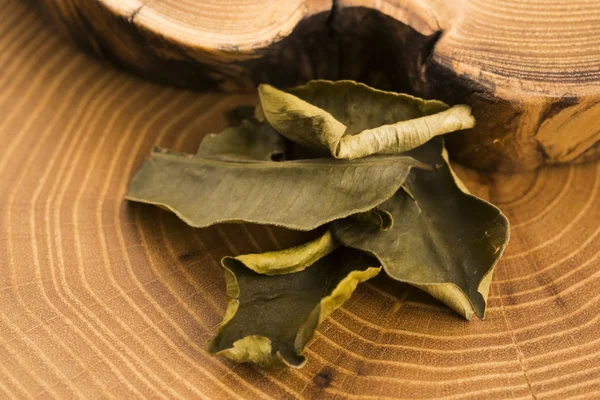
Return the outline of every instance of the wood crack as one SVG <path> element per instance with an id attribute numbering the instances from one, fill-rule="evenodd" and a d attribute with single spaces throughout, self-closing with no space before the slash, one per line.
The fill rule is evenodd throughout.
<path id="1" fill-rule="evenodd" d="M 339 6 L 339 0 L 332 0 L 329 15 L 326 21 L 328 28 L 332 31 L 330 32 L 335 33 L 335 31 L 333 27 L 333 24 L 337 15 L 338 10 Z"/>
<path id="2" fill-rule="evenodd" d="M 518 344 L 516 338 L 515 334 L 505 309 L 502 296 L 499 296 L 502 313 L 504 318 L 510 334 L 513 345 L 517 354 L 517 360 L 521 369 L 523 376 L 530 391 L 531 395 L 534 400 L 539 400 L 535 393 L 533 386 L 527 372 L 527 369 L 525 361 L 525 357 Z"/>
<path id="3" fill-rule="evenodd" d="M 141 5 L 133 11 L 127 19 L 129 23 L 134 24 L 135 24 L 134 20 L 141 10 L 151 4 L 154 0 L 148 0 L 147 2 Z"/>
<path id="4" fill-rule="evenodd" d="M 142 4 L 131 13 L 127 20 L 131 23 L 134 24 L 134 20 L 143 7 L 145 7 L 145 4 Z"/>

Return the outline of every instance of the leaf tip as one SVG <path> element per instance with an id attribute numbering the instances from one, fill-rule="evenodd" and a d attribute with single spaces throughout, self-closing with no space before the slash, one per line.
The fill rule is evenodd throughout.
<path id="1" fill-rule="evenodd" d="M 207 342 L 206 349 L 209 353 L 214 355 L 223 356 L 239 363 L 253 363 L 265 368 L 281 368 L 287 366 L 299 368 L 305 364 L 306 360 L 304 356 L 300 355 L 296 358 L 291 360 L 286 360 L 278 351 L 274 356 L 272 353 L 272 347 L 271 340 L 266 337 L 258 335 L 250 335 L 233 342 L 232 346 L 224 349 L 219 349 L 218 342 L 218 335 Z"/>
<path id="2" fill-rule="evenodd" d="M 267 83 L 260 83 L 258 87 L 258 93 L 262 100 L 262 96 L 275 94 L 276 93 L 281 92 L 280 90 L 271 85 Z"/>

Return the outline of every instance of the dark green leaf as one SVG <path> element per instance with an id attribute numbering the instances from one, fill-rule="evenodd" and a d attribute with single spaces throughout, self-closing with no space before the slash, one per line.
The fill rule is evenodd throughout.
<path id="1" fill-rule="evenodd" d="M 273 270 L 281 271 L 283 266 L 289 264 L 290 254 L 296 253 L 294 264 L 308 266 L 298 272 L 280 275 L 267 276 L 257 273 L 253 261 L 260 261 L 261 255 L 249 255 L 233 258 L 225 258 L 222 263 L 226 271 L 227 292 L 230 299 L 224 319 L 217 331 L 217 335 L 206 344 L 209 352 L 227 357 L 238 362 L 253 362 L 264 367 L 285 366 L 301 367 L 305 361 L 303 351 L 319 324 L 332 312 L 343 304 L 351 295 L 358 284 L 375 276 L 382 269 L 374 266 L 376 261 L 355 250 L 340 248 L 315 262 L 314 251 L 307 252 L 305 248 L 320 248 L 317 253 L 324 254 L 331 250 L 331 235 L 328 239 L 323 236 L 313 243 L 283 251 L 283 262 L 274 261 Z M 275 261 L 279 252 L 271 252 L 268 257 Z"/>
<path id="2" fill-rule="evenodd" d="M 274 156 L 283 155 L 286 147 L 285 138 L 280 135 L 269 126 L 265 124 L 259 125 L 245 119 L 240 126 L 230 127 L 218 134 L 209 134 L 202 141 L 196 157 L 228 159 L 251 160 L 258 160 L 271 161 Z"/>
<path id="3" fill-rule="evenodd" d="M 469 320 L 474 312 L 483 319 L 493 269 L 504 249 L 509 237 L 508 221 L 502 213 L 491 204 L 462 191 L 456 182 L 449 166 L 442 156 L 442 140 L 434 140 L 411 153 L 416 159 L 440 166 L 436 171 L 412 171 L 405 185 L 410 195 L 404 190 L 400 190 L 389 200 L 377 207 L 390 213 L 395 221 L 394 227 L 386 232 L 348 218 L 330 224 L 335 237 L 343 245 L 368 252 L 379 260 L 388 275 L 397 280 L 411 284 L 428 292 L 445 303 Z"/>
<path id="4" fill-rule="evenodd" d="M 415 166 L 428 167 L 408 157 L 396 156 L 375 156 L 353 161 L 336 160 L 332 158 L 277 162 L 252 160 L 241 157 L 234 159 L 203 158 L 160 150 L 155 150 L 134 178 L 127 196 L 128 200 L 157 205 L 172 211 L 192 227 L 203 227 L 224 222 L 248 222 L 275 225 L 300 230 L 310 230 L 333 220 L 369 210 L 391 197 L 403 183 L 410 169 Z"/>

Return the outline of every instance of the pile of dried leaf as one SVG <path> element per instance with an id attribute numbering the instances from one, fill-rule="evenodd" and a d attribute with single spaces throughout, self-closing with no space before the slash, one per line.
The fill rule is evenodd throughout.
<path id="1" fill-rule="evenodd" d="M 314 81 L 286 92 L 265 84 L 259 87 L 260 102 L 253 119 L 204 139 L 196 156 L 155 149 L 133 180 L 127 199 L 160 206 L 171 211 L 194 228 L 225 222 L 246 222 L 275 225 L 297 230 L 321 229 L 322 235 L 307 244 L 285 250 L 223 258 L 229 299 L 225 318 L 208 346 L 209 351 L 242 362 L 253 362 L 263 366 L 286 365 L 297 367 L 304 365 L 303 350 L 319 324 L 351 295 L 358 284 L 384 271 L 392 278 L 428 292 L 469 320 L 474 313 L 483 318 L 492 272 L 508 240 L 508 221 L 496 207 L 470 194 L 452 171 L 440 135 L 473 126 L 474 120 L 467 105 L 449 107 L 440 101 L 427 101 L 406 95 L 380 91 L 351 81 Z"/>

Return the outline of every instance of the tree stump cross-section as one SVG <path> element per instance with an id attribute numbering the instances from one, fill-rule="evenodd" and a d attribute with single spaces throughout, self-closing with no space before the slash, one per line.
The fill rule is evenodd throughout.
<path id="1" fill-rule="evenodd" d="M 193 154 L 205 134 L 218 132 L 229 124 L 226 117 L 230 109 L 257 101 L 254 95 L 206 93 L 161 85 L 118 71 L 73 48 L 46 23 L 32 1 L 0 0 L 0 142 L 3 146 L 0 158 L 0 398 L 34 398 L 303 399 L 532 399 L 547 400 L 600 399 L 600 162 L 564 165 L 513 174 L 479 172 L 457 166 L 457 171 L 471 192 L 498 205 L 511 221 L 511 240 L 493 276 L 486 319 L 467 322 L 428 295 L 380 276 L 359 286 L 354 296 L 324 322 L 307 350 L 308 362 L 304 368 L 269 372 L 208 355 L 203 346 L 221 320 L 227 304 L 224 275 L 218 260 L 223 256 L 279 249 L 301 241 L 291 233 L 253 225 L 232 224 L 193 230 L 174 215 L 157 208 L 122 201 L 131 178 L 155 145 Z"/>
<path id="2" fill-rule="evenodd" d="M 165 0 L 42 0 L 46 7 L 66 32 L 78 42 L 118 65 L 159 81 L 196 89 L 253 90 L 261 81 L 288 87 L 314 78 L 359 80 L 381 88 L 410 92 L 423 97 L 440 99 L 450 103 L 469 103 L 479 123 L 474 129 L 452 135 L 449 141 L 451 155 L 466 165 L 481 169 L 511 171 L 532 169 L 544 164 L 582 162 L 599 159 L 600 152 L 600 2 L 592 0 L 304 0 L 278 1 L 274 0 L 192 1 Z"/>

